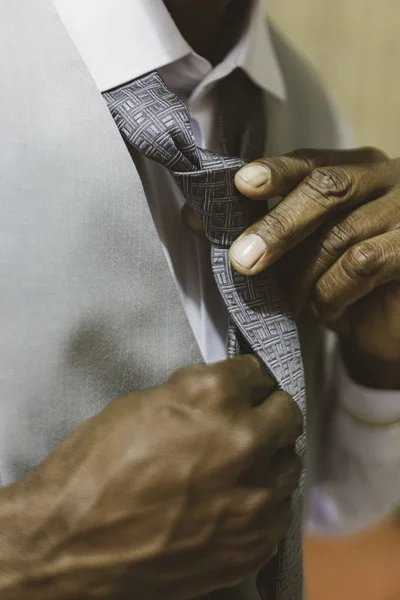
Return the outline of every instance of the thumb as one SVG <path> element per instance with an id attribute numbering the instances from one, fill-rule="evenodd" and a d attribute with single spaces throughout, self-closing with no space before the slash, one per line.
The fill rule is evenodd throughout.
<path id="1" fill-rule="evenodd" d="M 247 197 L 257 200 L 265 200 L 277 196 L 285 196 L 293 189 L 307 176 L 311 173 L 314 168 L 313 158 L 309 158 L 297 153 L 291 153 L 276 157 L 261 158 L 246 165 L 235 174 L 235 185 L 240 192 Z"/>
<path id="2" fill-rule="evenodd" d="M 334 166 L 373 162 L 378 159 L 382 160 L 385 156 L 380 154 L 378 158 L 376 149 L 366 148 L 360 148 L 352 150 L 342 151 L 307 149 L 301 149 L 280 156 L 261 158 L 246 165 L 236 173 L 235 180 L 236 187 L 244 196 L 256 200 L 267 200 L 276 196 L 285 196 L 291 191 L 316 168 L 324 166 Z"/>

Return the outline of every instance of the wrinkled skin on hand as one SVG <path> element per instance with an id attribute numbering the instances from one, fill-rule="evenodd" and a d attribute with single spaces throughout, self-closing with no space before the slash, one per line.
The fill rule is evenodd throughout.
<path id="1" fill-rule="evenodd" d="M 244 195 L 256 201 L 264 201 L 281 195 L 283 199 L 259 221 L 251 226 L 231 247 L 231 263 L 243 274 L 254 275 L 278 261 L 278 270 L 296 315 L 310 307 L 323 323 L 339 334 L 345 359 L 351 374 L 361 383 L 374 387 L 400 389 L 400 159 L 392 160 L 376 149 L 364 148 L 343 152 L 320 150 L 301 150 L 283 156 L 259 159 L 236 174 L 236 185 Z"/>
<path id="2" fill-rule="evenodd" d="M 288 395 L 276 389 L 275 384 L 255 357 L 243 356 L 211 366 L 199 365 L 180 370 L 164 385 L 120 398 L 66 439 L 38 469 L 3 492 L 0 513 L 0 594 L 3 600 L 33 600 L 137 598 L 175 600 L 199 596 L 211 590 L 234 585 L 267 562 L 289 526 L 291 519 L 290 496 L 298 484 L 301 468 L 293 446 L 303 427 L 300 411 Z"/>

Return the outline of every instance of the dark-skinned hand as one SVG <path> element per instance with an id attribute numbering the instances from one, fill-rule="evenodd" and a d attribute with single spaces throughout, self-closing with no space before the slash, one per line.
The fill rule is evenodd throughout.
<path id="1" fill-rule="evenodd" d="M 0 595 L 3 600 L 45 600 L 154 599 L 177 600 L 193 598 L 211 590 L 234 585 L 267 562 L 291 523 L 290 496 L 298 484 L 301 466 L 293 448 L 303 426 L 299 408 L 288 395 L 276 389 L 274 382 L 254 356 L 242 356 L 213 366 L 199 365 L 180 370 L 164 385 L 124 396 L 84 424 L 61 444 L 38 469 L 17 483 L 0 491 Z"/>
<path id="2" fill-rule="evenodd" d="M 309 306 L 325 325 L 339 333 L 346 362 L 351 375 L 362 384 L 380 388 L 400 388 L 400 159 L 393 160 L 371 147 L 347 151 L 301 150 L 282 156 L 259 159 L 237 172 L 235 183 L 240 192 L 257 202 L 277 197 L 284 198 L 260 220 L 252 225 L 232 246 L 230 255 L 233 266 L 243 274 L 253 275 L 279 261 L 277 268 L 297 316 Z"/>

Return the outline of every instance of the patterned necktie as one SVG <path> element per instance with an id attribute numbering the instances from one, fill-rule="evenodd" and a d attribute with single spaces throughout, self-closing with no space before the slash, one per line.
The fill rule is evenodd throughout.
<path id="1" fill-rule="evenodd" d="M 201 221 L 211 247 L 211 265 L 217 284 L 230 316 L 228 343 L 228 357 L 249 349 L 261 359 L 283 390 L 287 391 L 296 401 L 305 416 L 305 387 L 298 332 L 272 268 L 252 278 L 241 275 L 231 267 L 228 254 L 230 245 L 247 227 L 259 217 L 260 204 L 252 203 L 239 194 L 234 185 L 234 175 L 245 163 L 244 159 L 233 158 L 228 155 L 235 152 L 250 161 L 262 154 L 264 139 L 264 108 L 262 92 L 238 69 L 221 83 L 221 108 L 220 125 L 222 154 L 218 155 L 196 146 L 186 105 L 168 89 L 158 74 L 152 73 L 103 95 L 128 148 L 162 164 L 171 171 L 177 184 Z M 302 595 L 301 506 L 303 480 L 293 498 L 294 518 L 290 531 L 280 546 L 277 555 L 259 574 L 258 585 L 262 598 L 269 600 L 300 600 Z M 297 453 L 303 457 L 305 450 L 305 434 L 297 442 Z M 244 125 L 237 127 L 239 119 Z"/>

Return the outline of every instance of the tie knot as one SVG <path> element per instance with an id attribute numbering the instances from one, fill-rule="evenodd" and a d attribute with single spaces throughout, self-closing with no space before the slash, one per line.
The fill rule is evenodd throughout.
<path id="1" fill-rule="evenodd" d="M 136 149 L 147 157 L 160 163 L 170 170 L 176 172 L 187 172 L 194 171 L 199 168 L 199 163 L 196 145 L 190 123 L 190 117 L 187 107 L 175 94 L 171 92 L 157 73 L 152 73 L 116 89 L 103 94 L 112 115 L 126 143 Z"/>
<path id="2" fill-rule="evenodd" d="M 188 108 L 175 94 L 171 92 L 157 73 L 150 74 L 104 94 L 111 113 L 128 147 L 133 148 L 148 158 L 160 163 L 172 172 L 186 199 L 194 209 L 201 221 L 208 240 L 220 246 L 228 247 L 259 216 L 255 206 L 240 195 L 234 184 L 234 177 L 237 170 L 245 164 L 242 159 L 219 155 L 197 147 L 192 130 Z M 242 85 L 242 75 L 237 75 Z"/>

